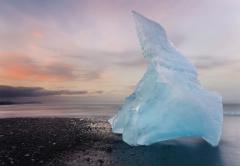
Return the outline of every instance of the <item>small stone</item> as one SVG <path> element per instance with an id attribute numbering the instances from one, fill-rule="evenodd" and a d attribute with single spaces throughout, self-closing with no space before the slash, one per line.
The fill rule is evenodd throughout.
<path id="1" fill-rule="evenodd" d="M 101 164 L 105 163 L 104 162 L 104 160 L 100 159 L 98 159 L 98 162 Z"/>
<path id="2" fill-rule="evenodd" d="M 29 154 L 28 153 L 23 156 L 28 157 L 31 155 Z"/>
<path id="3" fill-rule="evenodd" d="M 11 146 L 12 149 L 16 149 L 16 146 Z"/>
<path id="4" fill-rule="evenodd" d="M 130 155 L 133 156 L 136 154 L 133 152 L 131 152 Z"/>
<path id="5" fill-rule="evenodd" d="M 107 147 L 106 150 L 107 153 L 112 153 L 112 147 Z"/>

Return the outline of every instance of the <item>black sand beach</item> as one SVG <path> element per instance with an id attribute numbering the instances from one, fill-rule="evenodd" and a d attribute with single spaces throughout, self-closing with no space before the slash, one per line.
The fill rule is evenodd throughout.
<path id="1" fill-rule="evenodd" d="M 222 139 L 218 147 L 212 147 L 204 141 L 200 139 L 182 139 L 163 142 L 149 146 L 145 146 L 131 147 L 123 142 L 120 135 L 116 135 L 111 133 L 110 125 L 107 123 L 106 118 L 29 118 L 18 118 L 0 119 L 0 165 L 31 166 L 45 165 L 50 166 L 80 166 L 84 165 L 131 166 L 176 166 L 240 166 L 240 137 L 239 133 L 240 117 L 225 117 L 223 135 Z"/>

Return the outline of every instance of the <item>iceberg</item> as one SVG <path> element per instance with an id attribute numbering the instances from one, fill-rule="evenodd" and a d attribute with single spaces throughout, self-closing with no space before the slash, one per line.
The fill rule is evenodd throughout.
<path id="1" fill-rule="evenodd" d="M 223 117 L 222 97 L 216 93 L 205 90 L 200 84 L 197 77 L 197 72 L 194 66 L 178 51 L 175 48 L 168 38 L 164 28 L 159 24 L 133 11 L 133 15 L 136 25 L 137 33 L 143 53 L 144 57 L 148 62 L 148 67 L 143 77 L 137 85 L 133 93 L 126 98 L 121 108 L 116 115 L 109 119 L 113 132 L 122 134 L 123 141 L 132 146 L 143 145 L 148 145 L 166 140 L 175 139 L 181 137 L 201 137 L 213 146 L 217 146 L 220 140 L 222 131 Z"/>

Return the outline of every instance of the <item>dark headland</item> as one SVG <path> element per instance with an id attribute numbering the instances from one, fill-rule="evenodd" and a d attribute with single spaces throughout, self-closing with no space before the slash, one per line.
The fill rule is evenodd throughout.
<path id="1" fill-rule="evenodd" d="M 20 118 L 0 119 L 0 165 L 29 166 L 36 166 L 40 165 L 49 166 L 82 166 L 86 165 L 127 166 L 186 166 L 237 166 L 240 162 L 239 156 L 240 152 L 239 135 L 236 131 L 238 130 L 236 123 L 239 123 L 239 118 L 231 117 L 226 117 L 223 138 L 218 147 L 212 147 L 204 141 L 200 139 L 183 139 L 163 142 L 149 146 L 144 146 L 132 147 L 123 142 L 120 135 L 112 134 L 110 127 L 105 118 Z M 234 118 L 229 121 L 228 118 Z"/>
<path id="2" fill-rule="evenodd" d="M 6 100 L 8 101 L 0 101 L 0 106 L 3 105 L 10 105 L 23 104 L 41 104 L 41 102 L 35 101 L 22 102 L 10 101 Z"/>

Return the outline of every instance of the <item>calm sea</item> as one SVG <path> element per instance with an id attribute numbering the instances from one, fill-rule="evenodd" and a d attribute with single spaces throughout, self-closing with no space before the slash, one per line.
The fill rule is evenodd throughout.
<path id="1" fill-rule="evenodd" d="M 28 104 L 8 105 L 0 106 L 0 118 L 15 117 L 45 117 L 49 116 L 60 117 L 71 117 L 92 116 L 103 116 L 110 117 L 114 115 L 119 109 L 121 105 L 122 104 L 86 104 L 70 103 L 72 104 L 64 103 L 57 103 L 59 104 L 53 103 L 50 103 L 46 104 Z M 240 105 L 236 104 L 225 104 L 224 107 L 224 115 L 236 116 L 240 116 Z"/>

